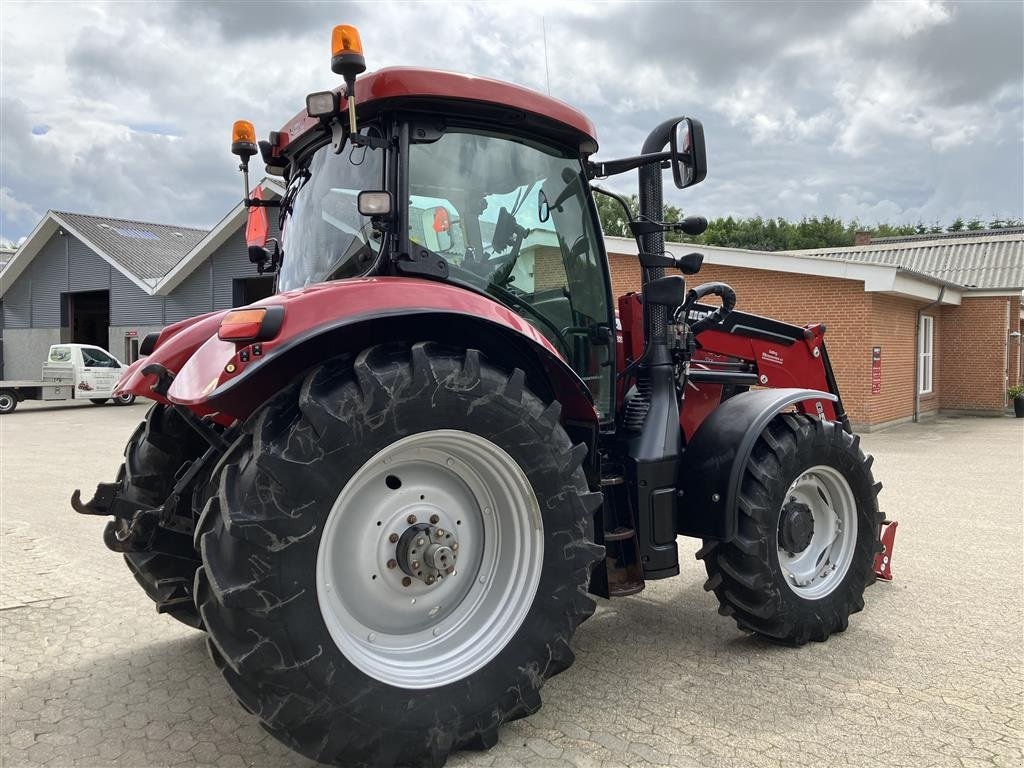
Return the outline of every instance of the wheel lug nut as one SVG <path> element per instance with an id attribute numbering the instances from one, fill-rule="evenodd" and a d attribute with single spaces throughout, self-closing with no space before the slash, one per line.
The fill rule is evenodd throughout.
<path id="1" fill-rule="evenodd" d="M 442 529 L 437 529 L 435 533 L 435 535 L 439 538 L 443 538 L 445 534 L 444 530 Z"/>
<path id="2" fill-rule="evenodd" d="M 387 561 L 387 566 L 389 569 L 393 569 L 397 567 L 397 562 L 395 559 L 391 559 Z"/>
<path id="3" fill-rule="evenodd" d="M 407 523 L 411 525 L 416 523 L 417 519 L 415 515 L 409 515 L 407 518 Z"/>
<path id="4" fill-rule="evenodd" d="M 389 537 L 389 541 L 392 543 L 397 543 L 400 537 L 397 533 L 392 533 Z"/>
<path id="5" fill-rule="evenodd" d="M 439 521 L 439 516 L 435 514 L 430 517 L 429 520 L 431 524 L 437 524 Z"/>
<path id="6" fill-rule="evenodd" d="M 454 573 L 454 566 L 451 566 L 447 568 L 446 573 L 449 574 L 449 575 Z"/>
<path id="7" fill-rule="evenodd" d="M 403 587 L 408 587 L 411 585 L 412 581 L 413 580 L 409 577 L 407 576 L 402 579 L 402 583 Z"/>
<path id="8" fill-rule="evenodd" d="M 417 561 L 412 561 L 411 565 L 412 569 L 416 570 L 420 568 L 420 563 Z"/>
<path id="9" fill-rule="evenodd" d="M 435 577 L 432 575 L 428 575 L 425 579 L 426 584 L 431 585 L 435 582 Z"/>
<path id="10" fill-rule="evenodd" d="M 417 538 L 416 542 L 415 542 L 418 547 L 422 547 L 426 543 L 424 539 L 422 537 L 418 538 Z"/>
<path id="11" fill-rule="evenodd" d="M 460 545 L 456 542 L 450 545 L 453 552 L 458 550 Z"/>

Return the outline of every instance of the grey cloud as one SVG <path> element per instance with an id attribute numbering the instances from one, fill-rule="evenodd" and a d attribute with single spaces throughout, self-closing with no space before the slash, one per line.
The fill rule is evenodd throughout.
<path id="1" fill-rule="evenodd" d="M 196 225 L 212 225 L 237 201 L 239 180 L 225 140 L 232 119 L 252 118 L 261 134 L 280 126 L 301 108 L 304 94 L 337 83 L 327 64 L 330 26 L 345 22 L 359 25 L 371 67 L 399 64 L 459 70 L 509 80 L 543 90 L 546 86 L 540 16 L 545 15 L 552 94 L 585 110 L 598 127 L 603 157 L 636 153 L 649 129 L 667 115 L 685 113 L 703 119 L 708 134 L 710 174 L 704 185 L 667 196 L 693 213 L 783 216 L 833 214 L 902 220 L 1024 214 L 1022 134 L 1022 6 L 1018 3 L 968 3 L 928 7 L 858 3 L 645 3 L 586 5 L 319 3 L 204 3 L 182 2 L 83 7 L 3 4 L 0 42 L 5 46 L 2 168 L 4 181 L 1 235 L 14 239 L 32 229 L 27 211 L 63 208 Z M 892 12 L 935 16 L 900 32 L 900 18 L 877 21 Z M 31 44 L 41 25 L 61 44 L 44 47 Z M 636 180 L 624 177 L 605 183 L 632 192 Z M 32 136 L 32 126 L 51 125 L 47 134 Z"/>

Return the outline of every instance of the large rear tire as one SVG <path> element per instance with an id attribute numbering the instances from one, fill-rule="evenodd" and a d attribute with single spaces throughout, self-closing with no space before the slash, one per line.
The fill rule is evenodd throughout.
<path id="1" fill-rule="evenodd" d="M 205 444 L 192 428 L 173 410 L 158 403 L 152 407 L 127 444 L 121 472 L 124 498 L 146 508 L 153 508 L 163 503 L 175 484 L 175 476 L 185 462 L 194 460 L 204 452 Z M 151 552 L 125 554 L 124 559 L 136 580 L 156 605 L 157 609 L 194 628 L 202 629 L 202 623 L 192 597 L 195 572 L 201 563 L 197 555 L 189 556 L 192 541 L 187 532 L 162 529 L 156 543 L 174 544 Z"/>
<path id="2" fill-rule="evenodd" d="M 525 387 L 523 371 L 504 372 L 482 360 L 477 352 L 421 344 L 376 346 L 354 358 L 338 358 L 310 372 L 302 383 L 280 393 L 252 418 L 222 463 L 197 529 L 204 566 L 197 573 L 196 592 L 214 660 L 243 705 L 278 739 L 304 755 L 323 762 L 357 766 L 439 766 L 453 750 L 492 747 L 501 723 L 537 711 L 543 682 L 573 663 L 569 642 L 578 624 L 593 613 L 594 603 L 587 593 L 590 569 L 604 552 L 593 541 L 592 513 L 601 496 L 589 491 L 582 468 L 586 447 L 573 446 L 560 424 L 558 403 L 546 405 Z"/>
<path id="3" fill-rule="evenodd" d="M 7 390 L 0 390 L 0 414 L 7 414 L 12 412 L 16 409 L 18 402 L 18 397 L 13 391 Z"/>
<path id="4" fill-rule="evenodd" d="M 873 563 L 879 544 L 881 516 L 876 497 L 882 485 L 875 483 L 871 471 L 872 460 L 859 449 L 859 437 L 845 432 L 839 424 L 787 412 L 774 418 L 761 434 L 746 465 L 741 486 L 737 535 L 731 543 L 707 540 L 697 556 L 704 560 L 708 578 L 704 589 L 714 592 L 720 603 L 720 614 L 734 617 L 739 627 L 783 643 L 797 645 L 823 640 L 847 628 L 850 615 L 863 609 L 863 590 L 874 580 Z"/>

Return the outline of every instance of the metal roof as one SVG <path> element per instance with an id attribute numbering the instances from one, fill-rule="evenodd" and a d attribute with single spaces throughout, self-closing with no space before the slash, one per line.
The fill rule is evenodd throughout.
<path id="1" fill-rule="evenodd" d="M 980 236 L 973 235 L 955 238 L 937 238 L 881 243 L 843 248 L 784 251 L 789 255 L 870 264 L 882 264 L 925 275 L 972 290 L 1024 290 L 1024 233 Z"/>
<path id="2" fill-rule="evenodd" d="M 68 212 L 53 211 L 54 216 L 64 222 L 95 249 L 104 253 L 121 266 L 127 272 L 143 280 L 158 279 L 170 272 L 206 235 L 208 230 L 119 219 Z"/>
<path id="3" fill-rule="evenodd" d="M 933 240 L 941 240 L 999 236 L 1004 235 L 1024 235 L 1024 226 L 988 229 L 970 230 L 962 230 L 958 232 L 945 232 L 871 238 L 871 244 L 877 244 Z"/>

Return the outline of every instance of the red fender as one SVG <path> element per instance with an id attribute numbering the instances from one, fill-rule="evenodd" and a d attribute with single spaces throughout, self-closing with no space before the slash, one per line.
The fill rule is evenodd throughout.
<path id="1" fill-rule="evenodd" d="M 255 344 L 223 341 L 216 336 L 224 311 L 164 330 L 151 356 L 132 365 L 118 389 L 159 400 L 150 389 L 156 378 L 141 373 L 146 364 L 159 363 L 175 376 L 165 399 L 203 414 L 216 413 L 216 421 L 226 424 L 248 416 L 262 402 L 319 360 L 388 340 L 387 336 L 370 329 L 382 329 L 386 320 L 401 323 L 407 339 L 417 335 L 407 329 L 425 327 L 429 318 L 454 317 L 466 328 L 461 338 L 469 347 L 475 343 L 477 331 L 488 325 L 517 340 L 538 357 L 566 418 L 593 423 L 598 419 L 590 392 L 545 336 L 518 314 L 487 297 L 453 285 L 420 279 L 397 277 L 373 277 L 323 283 L 269 297 L 250 306 L 284 306 L 284 317 L 280 331 L 273 339 Z"/>

